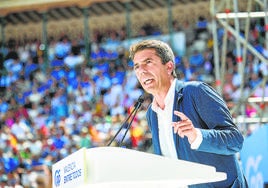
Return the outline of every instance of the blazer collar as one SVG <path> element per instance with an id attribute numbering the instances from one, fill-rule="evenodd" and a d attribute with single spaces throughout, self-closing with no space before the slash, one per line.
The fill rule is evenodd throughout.
<path id="1" fill-rule="evenodd" d="M 175 110 L 179 110 L 179 105 L 181 102 L 183 98 L 183 94 L 184 82 L 179 80 L 176 81 L 175 91 L 173 107 L 173 111 Z M 178 135 L 174 133 L 173 136 L 174 141 L 176 149 L 177 148 L 178 148 L 179 143 L 179 139 Z M 181 120 L 180 119 L 180 118 L 174 114 L 173 115 L 172 120 L 173 122 Z M 178 152 L 178 150 L 175 151 L 177 151 L 177 155 L 179 155 Z"/>
<path id="2" fill-rule="evenodd" d="M 183 91 L 182 93 L 185 83 L 183 81 L 177 80 L 176 81 L 175 92 L 174 99 L 174 103 L 173 108 L 174 106 L 173 110 L 178 110 L 178 107 L 180 106 L 178 106 L 183 97 Z M 174 117 L 173 115 L 173 119 L 174 121 Z"/>

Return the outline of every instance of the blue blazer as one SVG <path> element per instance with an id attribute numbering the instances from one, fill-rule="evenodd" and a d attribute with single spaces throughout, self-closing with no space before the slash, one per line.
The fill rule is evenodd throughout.
<path id="1" fill-rule="evenodd" d="M 178 159 L 214 166 L 217 171 L 227 173 L 227 179 L 223 181 L 189 186 L 198 188 L 205 187 L 216 187 L 225 188 L 229 187 L 236 188 L 241 188 L 248 187 L 236 155 L 242 148 L 244 139 L 241 133 L 233 122 L 230 112 L 221 96 L 211 87 L 205 83 L 196 81 L 190 82 L 185 82 L 176 80 L 175 98 L 174 99 L 173 110 L 177 110 L 184 113 L 192 122 L 195 127 L 200 129 L 202 134 L 203 140 L 198 149 L 194 150 L 190 147 L 187 137 L 182 138 L 177 134 L 173 134 L 173 137 L 177 153 Z M 161 155 L 161 151 L 159 141 L 157 114 L 152 109 L 150 104 L 146 116 L 152 135 L 152 140 L 154 152 L 156 154 Z M 173 114 L 173 121 L 180 121 L 179 117 Z"/>

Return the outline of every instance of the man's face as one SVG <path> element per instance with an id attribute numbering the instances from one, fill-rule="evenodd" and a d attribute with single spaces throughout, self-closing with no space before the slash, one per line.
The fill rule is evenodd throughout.
<path id="1" fill-rule="evenodd" d="M 173 63 L 169 62 L 165 64 L 163 64 L 161 59 L 160 57 L 156 55 L 156 53 L 154 49 L 146 49 L 144 50 L 138 51 L 135 55 L 133 59 L 134 65 L 134 70 L 139 81 L 142 86 L 147 92 L 152 94 L 154 95 L 159 94 L 159 92 L 167 91 L 170 85 L 171 71 L 172 73 L 173 67 Z"/>

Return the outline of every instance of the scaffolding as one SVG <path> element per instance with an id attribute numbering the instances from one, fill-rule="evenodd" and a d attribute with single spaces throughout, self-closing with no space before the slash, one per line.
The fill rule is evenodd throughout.
<path id="1" fill-rule="evenodd" d="M 239 88 L 241 96 L 239 100 L 235 102 L 235 103 L 231 109 L 231 113 L 235 118 L 235 122 L 244 124 L 255 123 L 262 124 L 268 122 L 268 97 L 265 93 L 265 88 L 267 91 L 267 84 L 268 74 L 263 75 L 262 81 L 254 88 L 251 88 L 249 92 L 245 94 L 244 90 L 245 86 L 245 80 L 247 75 L 245 73 L 247 54 L 249 52 L 260 62 L 264 63 L 268 68 L 268 59 L 249 42 L 250 25 L 252 20 L 258 20 L 262 19 L 264 23 L 263 28 L 264 36 L 262 44 L 268 51 L 268 9 L 267 0 L 247 0 L 249 1 L 228 0 L 220 1 L 210 0 L 210 12 L 212 19 L 212 32 L 214 44 L 213 49 L 214 55 L 216 87 L 218 92 L 222 94 L 223 87 L 225 80 L 226 68 L 225 61 L 226 63 L 226 58 L 228 42 L 228 35 L 232 35 L 235 40 L 235 55 L 238 71 L 241 81 Z M 247 117 L 245 113 L 247 104 L 252 105 L 257 111 L 255 117 Z M 222 37 L 222 41 L 220 45 L 218 43 L 218 28 L 224 28 L 224 32 Z M 257 88 L 262 90 L 262 97 L 251 97 Z M 242 3 L 246 5 L 244 11 L 240 11 L 238 7 L 238 3 Z M 241 28 L 244 32 L 244 36 L 241 36 Z M 219 46 L 221 47 L 221 51 L 219 50 Z"/>

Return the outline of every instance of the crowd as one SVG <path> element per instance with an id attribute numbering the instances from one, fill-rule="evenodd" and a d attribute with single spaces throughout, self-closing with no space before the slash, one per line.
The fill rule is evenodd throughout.
<path id="1" fill-rule="evenodd" d="M 106 146 L 126 118 L 131 112 L 136 101 L 144 92 L 139 85 L 132 68 L 132 63 L 128 57 L 128 49 L 120 48 L 109 50 L 102 48 L 102 43 L 119 44 L 125 39 L 122 31 L 112 31 L 105 33 L 96 32 L 91 41 L 91 48 L 90 61 L 85 57 L 83 40 L 79 39 L 70 40 L 67 33 L 58 39 L 50 38 L 48 48 L 48 63 L 44 61 L 44 52 L 42 44 L 38 39 L 21 41 L 10 39 L 2 50 L 0 58 L 0 69 L 1 73 L 0 82 L 1 89 L 0 106 L 0 187 L 23 187 L 32 188 L 51 187 L 51 166 L 56 162 L 83 147 L 88 148 L 102 146 Z M 214 86 L 213 41 L 208 22 L 202 18 L 202 22 L 188 29 L 189 23 L 175 30 L 185 32 L 187 37 L 187 49 L 204 33 L 208 38 L 204 39 L 206 46 L 202 51 L 194 50 L 184 57 L 176 56 L 177 72 L 182 80 L 199 80 L 207 82 Z M 226 58 L 226 81 L 223 87 L 223 97 L 228 102 L 236 101 L 250 89 L 255 88 L 268 73 L 268 65 L 254 58 L 251 53 L 247 53 L 245 86 L 243 93 L 238 89 L 242 82 L 235 56 L 235 40 L 232 35 L 228 35 L 229 40 L 228 51 Z M 145 151 L 150 150 L 150 134 L 146 125 L 145 114 L 148 105 L 151 101 L 151 96 L 145 94 L 145 100 L 135 118 L 124 142 L 127 147 Z M 268 58 L 268 49 L 258 40 L 263 34 L 260 26 L 254 23 L 250 31 L 249 41 L 259 52 Z M 266 82 L 266 90 L 256 89 L 253 95 L 257 96 L 268 95 L 268 87 Z M 255 116 L 253 107 L 249 105 L 246 110 L 249 117 Z M 162 31 L 146 33 L 146 29 L 143 28 L 139 36 L 144 36 L 158 33 Z M 221 45 L 223 29 L 218 29 L 219 45 Z M 122 134 L 115 140 L 120 141 Z"/>

